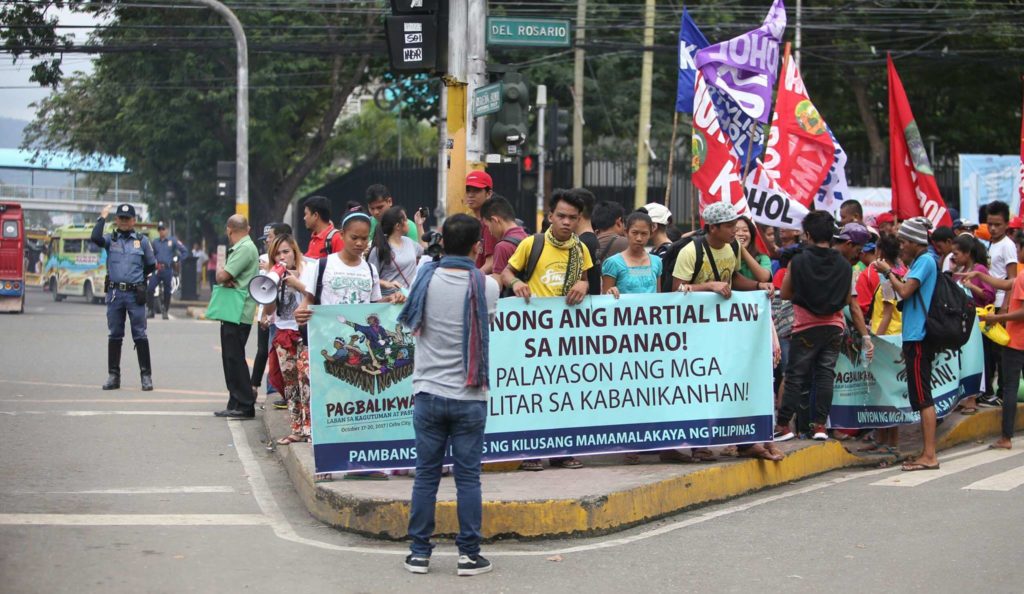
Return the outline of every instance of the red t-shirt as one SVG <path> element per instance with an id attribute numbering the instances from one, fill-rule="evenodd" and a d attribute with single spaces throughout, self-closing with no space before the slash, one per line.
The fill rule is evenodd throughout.
<path id="1" fill-rule="evenodd" d="M 487 256 L 493 256 L 497 240 L 492 237 L 487 226 L 481 220 L 482 230 L 483 251 L 477 254 L 475 264 L 477 268 L 482 268 L 486 261 Z"/>
<path id="2" fill-rule="evenodd" d="M 310 240 L 305 256 L 314 259 L 318 259 L 327 255 L 328 251 L 324 249 L 326 238 L 336 228 L 331 224 L 319 233 L 313 234 Z M 329 253 L 336 253 L 341 251 L 344 245 L 341 232 L 337 231 L 331 239 L 331 247 Z"/>
<path id="3" fill-rule="evenodd" d="M 875 293 L 880 283 L 880 278 L 877 271 L 874 266 L 867 266 L 857 277 L 856 284 L 857 302 L 866 317 L 871 308 Z"/>
<path id="4" fill-rule="evenodd" d="M 510 258 L 518 246 L 510 242 L 504 240 L 511 239 L 524 239 L 529 236 L 522 227 L 517 226 L 508 230 L 496 244 L 494 250 L 492 274 L 500 274 L 506 267 Z"/>

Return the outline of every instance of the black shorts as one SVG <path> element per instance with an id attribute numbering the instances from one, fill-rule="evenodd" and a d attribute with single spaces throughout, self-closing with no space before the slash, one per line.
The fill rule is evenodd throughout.
<path id="1" fill-rule="evenodd" d="M 918 412 L 934 405 L 931 386 L 932 364 L 934 357 L 934 352 L 922 341 L 903 342 L 903 351 L 906 369 L 909 402 L 913 411 Z"/>

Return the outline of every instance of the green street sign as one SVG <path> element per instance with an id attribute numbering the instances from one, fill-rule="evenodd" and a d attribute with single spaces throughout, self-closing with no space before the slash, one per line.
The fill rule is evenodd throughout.
<path id="1" fill-rule="evenodd" d="M 473 97 L 473 116 L 478 117 L 496 113 L 502 108 L 502 83 L 498 82 L 477 88 L 474 92 Z"/>
<path id="2" fill-rule="evenodd" d="M 570 21 L 561 19 L 530 19 L 499 17 L 488 17 L 487 22 L 487 44 L 495 46 L 570 47 Z"/>

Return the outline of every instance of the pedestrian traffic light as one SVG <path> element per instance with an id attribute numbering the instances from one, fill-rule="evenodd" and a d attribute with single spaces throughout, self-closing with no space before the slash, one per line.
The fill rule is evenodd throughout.
<path id="1" fill-rule="evenodd" d="M 385 30 L 388 47 L 390 70 L 397 72 L 429 72 L 438 68 L 438 23 L 437 18 L 438 0 L 391 0 L 392 14 L 385 17 Z"/>
<path id="2" fill-rule="evenodd" d="M 235 181 L 236 163 L 233 161 L 218 161 L 216 165 L 216 172 L 217 176 L 216 187 L 216 197 L 223 198 L 233 199 L 235 194 Z"/>
<path id="3" fill-rule="evenodd" d="M 526 141 L 528 129 L 529 93 L 527 82 L 522 74 L 515 72 L 508 72 L 503 75 L 502 82 L 502 104 L 500 110 L 493 116 L 489 137 L 492 145 L 497 152 L 508 155 L 515 155 L 519 153 L 519 147 Z"/>
<path id="4" fill-rule="evenodd" d="M 568 110 L 559 108 L 557 102 L 552 101 L 548 106 L 546 114 L 545 131 L 546 135 L 545 142 L 545 147 L 546 151 L 553 153 L 562 147 L 568 146 L 569 142 L 570 114 Z"/>
<path id="5" fill-rule="evenodd" d="M 536 190 L 538 183 L 538 167 L 539 159 L 538 155 L 532 154 L 528 154 L 523 156 L 520 162 L 520 186 L 522 190 L 532 192 Z"/>

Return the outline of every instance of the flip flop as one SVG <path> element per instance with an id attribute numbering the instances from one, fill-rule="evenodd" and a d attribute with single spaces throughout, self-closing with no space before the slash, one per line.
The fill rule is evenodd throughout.
<path id="1" fill-rule="evenodd" d="M 549 460 L 549 465 L 556 468 L 575 469 L 583 468 L 583 463 L 572 457 L 569 458 L 558 460 L 553 459 Z"/>
<path id="2" fill-rule="evenodd" d="M 905 463 L 900 469 L 905 472 L 910 472 L 928 470 L 939 470 L 940 467 L 938 463 L 934 465 L 927 465 L 919 463 Z"/>
<path id="3" fill-rule="evenodd" d="M 993 450 L 1008 450 L 1012 449 L 1012 446 L 1000 446 L 993 443 L 988 446 L 988 449 Z"/>
<path id="4" fill-rule="evenodd" d="M 534 472 L 539 471 L 544 471 L 544 466 L 540 460 L 525 460 L 520 463 L 519 470 L 524 471 L 530 471 Z"/>
<path id="5" fill-rule="evenodd" d="M 773 454 L 766 448 L 763 445 L 757 444 L 740 452 L 738 457 L 761 459 L 776 462 L 781 460 L 781 458 Z"/>
<path id="6" fill-rule="evenodd" d="M 347 473 L 342 477 L 346 480 L 388 480 L 389 476 L 385 473 L 380 471 L 370 471 L 366 472 Z"/>

